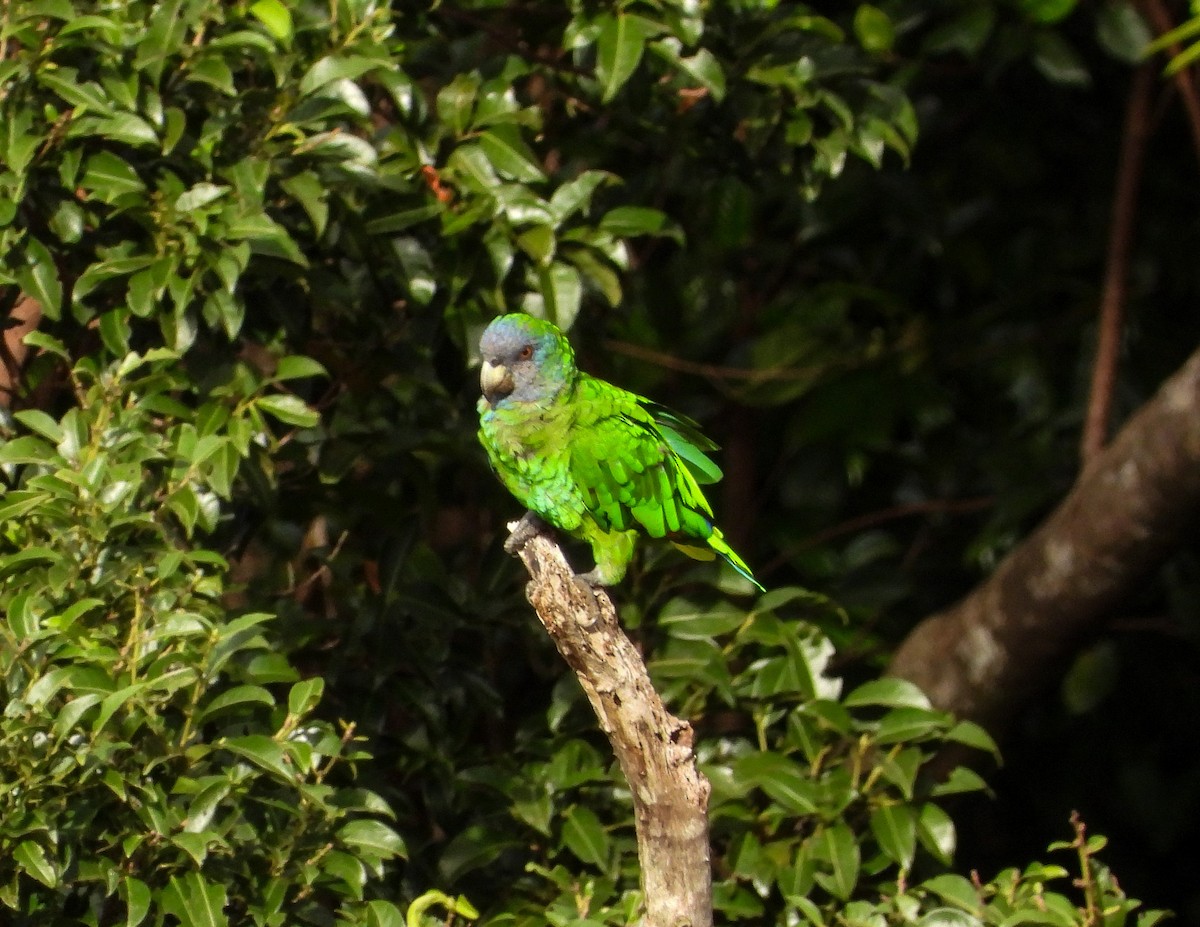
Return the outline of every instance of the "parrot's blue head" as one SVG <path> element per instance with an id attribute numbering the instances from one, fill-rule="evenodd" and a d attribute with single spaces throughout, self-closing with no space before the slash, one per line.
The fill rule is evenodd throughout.
<path id="1" fill-rule="evenodd" d="M 480 347 L 483 362 L 480 377 L 483 396 L 492 407 L 508 399 L 518 402 L 543 402 L 553 397 L 574 379 L 576 372 L 573 350 L 563 333 L 553 324 L 523 313 L 513 313 L 498 317 L 489 324 L 482 335 Z"/>

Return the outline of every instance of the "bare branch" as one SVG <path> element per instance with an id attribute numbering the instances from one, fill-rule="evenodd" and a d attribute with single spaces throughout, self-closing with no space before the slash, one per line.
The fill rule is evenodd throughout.
<path id="1" fill-rule="evenodd" d="M 936 705 L 1000 731 L 1025 699 L 1054 679 L 1058 669 L 1088 632 L 1093 630 L 1195 526 L 1200 509 L 1200 353 L 1199 349 L 1124 426 L 1113 441 L 1090 463 L 1066 498 L 1038 529 L 1008 554 L 991 576 L 958 603 L 920 623 L 893 656 L 890 672 L 920 685 Z"/>
<path id="2" fill-rule="evenodd" d="M 1089 400 L 1081 443 L 1081 459 L 1085 465 L 1099 453 L 1107 439 L 1124 322 L 1127 281 L 1137 206 L 1150 123 L 1150 111 L 1154 85 L 1154 75 L 1149 65 L 1143 65 L 1134 72 L 1117 169 L 1117 174 L 1097 332 L 1096 356 L 1094 360 Z"/>
<path id="3" fill-rule="evenodd" d="M 576 579 L 557 544 L 540 534 L 524 545 L 519 554 L 531 576 L 526 595 L 563 657 L 575 672 L 614 751 L 633 797 L 646 927 L 712 927 L 711 875 L 707 815 L 710 784 L 696 768 L 691 725 L 669 714 L 651 683 L 639 653 L 620 627 L 612 601 L 604 591 L 595 592 Z"/>

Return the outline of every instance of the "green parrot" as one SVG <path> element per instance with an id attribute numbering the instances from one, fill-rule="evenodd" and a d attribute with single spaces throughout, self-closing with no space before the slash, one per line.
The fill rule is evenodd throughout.
<path id="1" fill-rule="evenodd" d="M 625 575 L 639 531 L 655 538 L 665 538 L 692 557 L 706 561 L 717 554 L 762 591 L 747 565 L 725 541 L 699 485 L 718 481 L 723 473 L 705 454 L 717 448 L 690 418 L 578 370 L 567 338 L 555 325 L 520 312 L 497 317 L 484 331 L 480 346 L 482 357 L 479 436 L 493 468 L 506 488 L 529 510 L 509 543 L 519 547 L 546 523 L 590 544 L 596 568 L 578 577 L 591 585 L 616 585 Z"/>

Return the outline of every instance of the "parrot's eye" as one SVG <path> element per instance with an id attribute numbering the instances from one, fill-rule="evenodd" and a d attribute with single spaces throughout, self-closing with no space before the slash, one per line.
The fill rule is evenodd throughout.
<path id="1" fill-rule="evenodd" d="M 522 360 L 527 360 L 531 358 L 533 353 L 533 346 L 527 344 L 522 347 L 519 353 L 519 358 Z"/>

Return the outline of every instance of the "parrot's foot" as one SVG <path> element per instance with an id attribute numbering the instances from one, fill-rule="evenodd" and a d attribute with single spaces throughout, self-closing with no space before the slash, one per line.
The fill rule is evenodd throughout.
<path id="1" fill-rule="evenodd" d="M 504 551 L 512 556 L 518 554 L 532 538 L 550 531 L 549 525 L 532 511 L 527 511 L 521 519 L 504 544 Z"/>

